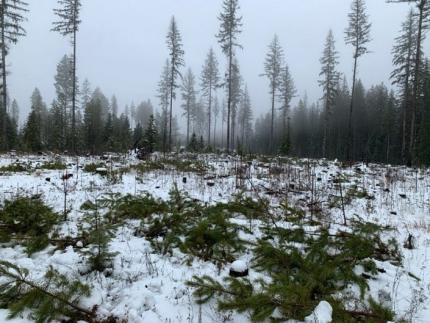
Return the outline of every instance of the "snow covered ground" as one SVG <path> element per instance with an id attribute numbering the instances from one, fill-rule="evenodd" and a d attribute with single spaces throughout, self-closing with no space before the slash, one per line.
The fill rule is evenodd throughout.
<path id="1" fill-rule="evenodd" d="M 235 194 L 243 191 L 254 198 L 266 197 L 275 208 L 286 195 L 291 203 L 306 210 L 310 215 L 310 209 L 317 204 L 325 209 L 332 196 L 337 194 L 336 178 L 345 178 L 344 195 L 352 185 L 359 192 L 366 192 L 367 198 L 357 197 L 344 207 L 346 218 L 373 222 L 382 225 L 390 225 L 396 229 L 385 234 L 398 240 L 403 258 L 403 267 L 397 267 L 385 261 L 377 264 L 386 271 L 373 280 L 369 280 L 371 294 L 377 299 L 382 290 L 390 295 L 390 305 L 400 319 L 404 318 L 413 322 L 430 322 L 430 171 L 425 169 L 358 164 L 344 169 L 339 163 L 319 160 L 261 161 L 256 160 L 246 163 L 232 157 L 209 155 L 199 156 L 199 160 L 209 167 L 205 174 L 178 171 L 171 169 L 153 170 L 140 174 L 129 167 L 140 163 L 133 155 L 120 156 L 111 162 L 94 157 L 79 158 L 59 157 L 67 166 L 67 172 L 74 175 L 67 182 L 67 206 L 70 211 L 68 218 L 58 229 L 60 236 L 77 236 L 83 215 L 79 208 L 85 201 L 98 198 L 107 192 L 136 195 L 147 192 L 156 197 L 166 200 L 174 183 L 191 197 L 205 203 L 228 202 Z M 29 269 L 33 279 L 41 278 L 50 266 L 74 279 L 79 279 L 92 287 L 92 296 L 83 300 L 82 305 L 91 308 L 97 304 L 100 318 L 112 316 L 123 322 L 198 322 L 201 316 L 203 322 L 250 322 L 247 313 L 218 313 L 215 302 L 210 302 L 200 307 L 194 300 L 191 289 L 184 284 L 194 275 L 218 277 L 228 276 L 229 270 L 228 266 L 219 269 L 215 264 L 194 259 L 190 266 L 184 263 L 184 255 L 177 249 L 172 256 L 161 256 L 154 252 L 149 241 L 135 235 L 136 221 L 129 221 L 117 230 L 108 250 L 117 253 L 114 260 L 113 272 L 109 275 L 94 272 L 83 276 L 86 267 L 85 260 L 79 251 L 70 246 L 63 250 L 57 250 L 52 246 L 29 257 L 21 245 L 0 245 L 0 258 Z M 14 173 L 0 171 L 0 200 L 11 199 L 15 196 L 41 194 L 44 201 L 61 214 L 64 206 L 64 170 L 35 170 L 36 166 L 54 160 L 53 156 L 17 156 L 2 155 L 0 159 L 0 168 L 18 162 L 30 166 L 31 171 Z M 105 176 L 83 171 L 82 166 L 100 162 L 106 164 L 107 170 L 128 169 L 118 181 L 111 181 Z M 314 322 L 317 317 L 322 322 L 329 322 L 330 309 L 327 303 L 322 302 L 306 322 Z M 341 208 L 332 208 L 327 216 L 327 221 L 336 225 L 343 222 L 343 212 Z M 410 250 L 402 247 L 409 235 L 413 236 L 415 248 Z M 247 179 L 239 181 L 237 168 L 247 173 Z M 246 252 L 241 259 L 241 265 L 249 263 L 250 255 Z M 10 322 L 31 322 L 25 315 Z M 4 322 L 7 312 L 0 309 L 0 322 Z M 247 223 L 243 218 L 236 221 Z"/>

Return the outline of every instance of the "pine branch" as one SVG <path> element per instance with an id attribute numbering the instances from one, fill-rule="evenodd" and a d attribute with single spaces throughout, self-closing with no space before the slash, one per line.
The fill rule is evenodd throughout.
<path id="1" fill-rule="evenodd" d="M 45 287 L 32 281 L 27 278 L 29 272 L 28 269 L 21 268 L 9 262 L 4 261 L 0 261 L 0 276 L 3 276 L 12 280 L 6 284 L 13 284 L 18 288 L 14 294 L 18 299 L 16 304 L 13 299 L 8 301 L 14 309 L 12 314 L 17 314 L 17 312 L 21 312 L 26 307 L 37 308 L 37 301 L 28 297 L 35 293 L 39 293 L 54 301 L 58 301 L 73 310 L 79 313 L 91 322 L 96 318 L 95 310 L 91 311 L 80 306 L 77 303 L 79 299 L 80 293 L 88 297 L 89 293 L 88 288 L 80 283 L 72 282 L 68 282 L 68 279 L 51 268 L 45 275 L 46 282 Z M 67 292 L 53 291 L 49 289 L 53 281 L 57 281 L 61 284 L 60 287 L 66 288 Z M 64 297 L 64 295 L 69 295 L 71 298 L 75 293 L 79 293 L 73 301 Z M 11 287 L 6 291 L 8 295 L 13 288 Z M 20 288 L 22 285 L 27 286 L 27 290 Z M 50 313 L 47 315 L 56 315 L 56 313 Z M 5 292 L 3 289 L 0 294 Z"/>

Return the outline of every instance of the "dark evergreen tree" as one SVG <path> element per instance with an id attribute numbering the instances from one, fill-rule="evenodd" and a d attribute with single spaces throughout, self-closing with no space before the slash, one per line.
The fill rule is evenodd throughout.
<path id="1" fill-rule="evenodd" d="M 64 151 L 65 147 L 66 138 L 65 137 L 65 129 L 66 125 L 65 123 L 63 110 L 58 102 L 55 99 L 51 105 L 49 113 L 49 117 L 48 122 L 50 130 L 48 137 L 48 145 L 49 149 L 56 151 Z"/>
<path id="2" fill-rule="evenodd" d="M 398 86 L 402 109 L 401 116 L 401 125 L 402 131 L 401 135 L 402 147 L 401 154 L 403 163 L 407 163 L 409 152 L 409 145 L 407 144 L 409 136 L 408 129 L 409 129 L 408 120 L 410 120 L 411 113 L 410 108 L 413 85 L 414 74 L 414 53 L 416 52 L 417 36 L 417 29 L 414 12 L 411 10 L 408 15 L 407 20 L 402 25 L 401 33 L 395 40 L 395 44 L 392 51 L 394 69 L 391 75 L 392 83 Z"/>
<path id="3" fill-rule="evenodd" d="M 148 120 L 148 124 L 145 131 L 144 138 L 144 146 L 148 153 L 152 153 L 155 151 L 158 139 L 158 134 L 154 116 L 152 114 Z"/>
<path id="4" fill-rule="evenodd" d="M 133 132 L 133 147 L 134 149 L 141 148 L 144 132 L 143 128 L 139 122 L 134 129 Z"/>
<path id="5" fill-rule="evenodd" d="M 417 24 L 416 41 L 414 57 L 414 65 L 412 93 L 410 106 L 411 106 L 409 147 L 408 164 L 415 162 L 416 153 L 415 149 L 417 140 L 417 113 L 420 97 L 420 87 L 422 84 L 422 67 L 424 59 L 423 56 L 422 49 L 426 31 L 430 28 L 430 23 L 428 22 L 430 15 L 430 0 L 389 0 L 388 2 L 402 3 L 403 2 L 412 3 L 416 5 L 418 11 L 417 16 L 418 20 Z"/>
<path id="6" fill-rule="evenodd" d="M 103 122 L 101 118 L 102 110 L 102 103 L 99 98 L 92 98 L 90 102 L 87 104 L 84 115 L 85 144 L 88 150 L 93 154 L 101 152 L 102 148 L 103 136 Z"/>
<path id="7" fill-rule="evenodd" d="M 33 109 L 30 113 L 28 119 L 24 128 L 24 137 L 23 139 L 25 147 L 30 151 L 35 152 L 41 151 L 43 147 L 41 142 L 40 133 L 41 127 L 39 114 Z"/>

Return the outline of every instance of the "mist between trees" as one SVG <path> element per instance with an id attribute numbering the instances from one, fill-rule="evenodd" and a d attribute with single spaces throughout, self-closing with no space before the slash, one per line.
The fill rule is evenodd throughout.
<path id="1" fill-rule="evenodd" d="M 70 54 L 66 54 L 58 64 L 54 82 L 57 98 L 51 103 L 45 102 L 39 90 L 35 89 L 31 97 L 31 113 L 20 123 L 19 106 L 8 91 L 9 57 L 10 48 L 21 38 L 26 36 L 25 21 L 28 14 L 27 4 L 20 0 L 3 0 L 0 5 L 1 53 L 0 150 L 7 151 L 13 149 L 32 152 L 45 150 L 95 154 L 110 151 L 124 152 L 136 147 L 147 150 L 176 151 L 182 147 L 194 151 L 221 151 L 245 153 L 286 154 L 301 157 L 309 157 L 421 165 L 430 165 L 430 67 L 428 58 L 423 50 L 426 34 L 429 28 L 430 0 L 389 0 L 390 5 L 403 2 L 410 2 L 410 11 L 405 13 L 405 21 L 399 24 L 399 32 L 392 49 L 392 84 L 378 84 L 366 89 L 357 75 L 362 57 L 372 50 L 372 23 L 368 17 L 365 0 L 352 0 L 345 30 L 328 30 L 325 44 L 321 51 L 321 70 L 314 73 L 321 90 L 321 99 L 310 103 L 306 96 L 300 98 L 296 107 L 291 104 L 297 93 L 284 51 L 276 34 L 268 46 L 265 60 L 261 64 L 261 77 L 267 78 L 267 90 L 270 95 L 267 105 L 267 113 L 260 115 L 253 113 L 252 100 L 237 55 L 238 51 L 246 52 L 241 43 L 241 33 L 247 26 L 243 23 L 239 0 L 224 0 L 218 14 L 219 26 L 217 34 L 213 36 L 213 46 L 220 46 L 224 57 L 217 57 L 212 47 L 202 59 L 202 71 L 194 71 L 186 67 L 180 26 L 173 16 L 168 26 L 165 66 L 160 66 L 160 78 L 156 89 L 158 102 L 131 103 L 120 108 L 114 95 L 110 99 L 97 87 L 93 88 L 88 80 L 78 80 L 79 62 L 76 58 L 79 50 L 79 29 L 82 4 L 80 0 L 59 0 L 54 12 L 57 18 L 51 29 L 70 40 Z M 335 39 L 336 34 L 344 35 L 345 44 L 351 46 L 353 53 L 351 60 L 352 79 L 347 79 L 339 68 Z M 181 108 L 176 109 L 176 101 Z"/>

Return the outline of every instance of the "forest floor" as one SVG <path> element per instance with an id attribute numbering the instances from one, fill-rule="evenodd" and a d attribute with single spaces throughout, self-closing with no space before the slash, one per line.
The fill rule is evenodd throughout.
<path id="1" fill-rule="evenodd" d="M 206 275 L 220 282 L 229 275 L 232 260 L 237 260 L 248 269 L 250 281 L 269 278 L 270 271 L 255 269 L 255 247 L 261 238 L 268 238 L 267 227 L 293 228 L 299 221 L 288 216 L 299 215 L 302 222 L 299 227 L 320 235 L 323 229 L 333 235 L 350 230 L 352 223 L 373 223 L 389 229 L 380 233 L 381 240 L 389 247 L 396 239 L 401 258 L 401 265 L 388 258 L 372 259 L 379 270 L 367 276 L 359 265 L 354 269 L 357 274 L 366 277 L 368 288 L 362 304 L 344 304 L 345 308 L 356 311 L 363 310 L 368 296 L 389 307 L 395 314 L 394 321 L 415 322 L 430 322 L 430 170 L 361 163 L 347 167 L 336 161 L 257 157 L 250 160 L 242 160 L 238 157 L 211 155 L 172 155 L 165 159 L 160 155 L 153 156 L 151 162 L 141 162 L 131 155 L 110 156 L 103 160 L 99 157 L 31 156 L 0 155 L 0 202 L 14 199 L 18 196 L 38 196 L 62 217 L 66 198 L 67 220 L 58 223 L 49 235 L 58 241 L 67 237 L 75 242 L 62 246 L 52 243 L 42 250 L 29 255 L 22 243 L 14 240 L 0 244 L 0 259 L 29 270 L 32 281 L 40 280 L 51 267 L 73 280 L 78 280 L 90 286 L 91 295 L 79 300 L 80 307 L 96 310 L 97 319 L 112 319 L 119 322 L 250 322 L 253 310 L 251 305 L 240 313 L 234 307 L 219 311 L 217 301 L 222 295 L 213 298 L 201 305 L 196 302 L 195 287 L 185 284 L 196 276 L 201 277 Z M 187 202 L 198 204 L 203 208 L 221 203 L 227 204 L 236 201 L 243 206 L 249 197 L 256 205 L 248 209 L 232 212 L 228 216 L 229 224 L 233 224 L 244 248 L 228 246 L 221 250 L 213 248 L 207 253 L 188 242 L 194 242 L 187 232 L 195 226 L 180 229 L 167 227 L 166 232 L 150 239 L 148 231 L 155 226 L 152 219 L 127 216 L 127 210 L 122 213 L 125 219 L 112 228 L 113 235 L 108 243 L 108 251 L 114 253 L 110 265 L 101 272 L 89 270 L 86 240 L 78 241 L 88 225 L 87 216 L 81 207 L 85 202 L 123 196 L 149 196 L 167 202 L 172 200 L 171 193 L 175 186 Z M 297 315 L 308 322 L 330 322 L 330 310 L 312 314 L 312 309 L 305 320 L 303 313 Z M 346 295 L 355 294 L 359 299 L 358 287 L 349 282 L 346 287 L 338 290 L 337 299 L 346 299 Z M 9 322 L 32 322 L 35 316 L 28 309 Z M 285 319 L 284 307 L 275 308 L 267 317 Z M 175 230 L 184 234 L 169 246 L 163 243 Z M 266 214 L 248 213 L 251 208 L 265 207 Z M 5 322 L 9 310 L 0 309 L 0 322 Z M 67 169 L 46 169 L 55 163 L 65 165 Z M 106 205 L 100 208 L 100 213 L 108 216 L 110 209 Z M 225 259 L 216 258 L 217 252 L 224 253 Z M 324 300 L 317 297 L 314 307 Z"/>

